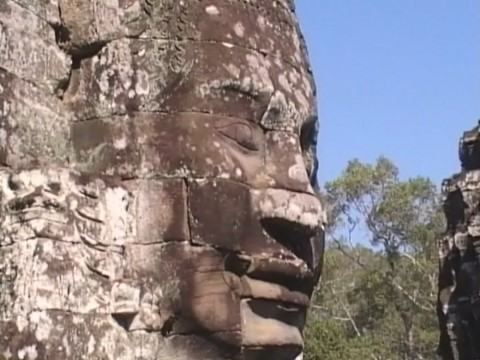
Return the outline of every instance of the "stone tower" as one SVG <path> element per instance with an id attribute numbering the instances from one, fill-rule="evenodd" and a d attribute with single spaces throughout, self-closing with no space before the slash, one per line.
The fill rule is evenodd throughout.
<path id="1" fill-rule="evenodd" d="M 459 155 L 462 171 L 443 181 L 442 190 L 444 211 L 447 221 L 447 229 L 439 244 L 439 291 L 437 311 L 441 334 L 439 348 L 439 353 L 443 360 L 480 360 L 480 228 L 480 121 L 477 126 L 463 134 L 459 144 Z"/>

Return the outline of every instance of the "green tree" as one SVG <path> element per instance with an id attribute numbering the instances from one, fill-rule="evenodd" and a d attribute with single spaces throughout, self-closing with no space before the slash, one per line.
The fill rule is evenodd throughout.
<path id="1" fill-rule="evenodd" d="M 438 190 L 429 178 L 421 177 L 401 179 L 395 163 L 381 156 L 373 165 L 352 160 L 338 178 L 326 184 L 324 196 L 328 205 L 329 220 L 328 245 L 325 260 L 325 268 L 321 286 L 317 292 L 306 334 L 308 343 L 324 336 L 320 329 L 334 329 L 341 339 L 333 346 L 331 341 L 317 346 L 308 346 L 304 357 L 308 360 L 318 359 L 317 353 L 328 352 L 334 356 L 339 343 L 349 348 L 349 353 L 340 358 L 359 358 L 383 360 L 398 360 L 435 359 L 437 332 L 435 312 L 437 277 L 437 256 L 436 241 L 438 234 L 445 228 Z M 339 326 L 343 331 L 335 330 Z"/>

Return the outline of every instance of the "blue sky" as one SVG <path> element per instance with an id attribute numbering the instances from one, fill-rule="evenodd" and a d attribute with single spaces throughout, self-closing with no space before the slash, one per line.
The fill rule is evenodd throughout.
<path id="1" fill-rule="evenodd" d="M 306 41 L 317 85 L 319 113 L 321 124 L 318 150 L 320 163 L 319 176 L 321 183 L 337 177 L 350 159 L 356 157 L 365 162 L 372 162 L 381 154 L 390 158 L 399 166 L 402 177 L 421 175 L 428 176 L 438 184 L 444 178 L 459 170 L 458 141 L 463 131 L 475 126 L 480 116 L 480 2 L 471 0 L 296 0 L 297 12 Z"/>

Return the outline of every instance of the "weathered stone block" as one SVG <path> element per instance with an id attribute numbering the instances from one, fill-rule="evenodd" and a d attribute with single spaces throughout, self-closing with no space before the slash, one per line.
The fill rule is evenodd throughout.
<path id="1" fill-rule="evenodd" d="M 69 114 L 58 99 L 45 97 L 48 93 L 28 81 L 21 79 L 19 75 L 15 75 L 0 68 L 0 163 L 16 169 L 48 165 L 61 165 L 67 162 L 71 155 L 69 119 Z"/>
<path id="2" fill-rule="evenodd" d="M 56 89 L 60 83 L 67 80 L 69 75 L 71 60 L 66 54 L 59 49 L 55 42 L 55 34 L 52 27 L 49 33 L 45 31 L 46 22 L 37 18 L 31 23 L 31 27 L 26 27 L 19 30 L 20 25 L 16 22 L 10 21 L 6 14 L 10 12 L 10 16 L 21 13 L 18 9 L 18 4 L 13 4 L 13 1 L 7 1 L 8 10 L 0 10 L 0 62 L 2 70 L 28 82 L 30 82 L 54 95 Z"/>
<path id="3" fill-rule="evenodd" d="M 189 182 L 189 205 L 191 220 L 191 226 L 192 242 L 199 244 L 206 244 L 226 250 L 244 252 L 250 254 L 263 253 L 276 254 L 282 252 L 283 247 L 265 233 L 260 223 L 261 218 L 256 215 L 254 206 L 252 206 L 251 191 L 247 186 L 232 181 L 218 179 L 220 180 L 202 180 Z M 226 204 L 235 204 L 235 206 L 226 206 Z"/>

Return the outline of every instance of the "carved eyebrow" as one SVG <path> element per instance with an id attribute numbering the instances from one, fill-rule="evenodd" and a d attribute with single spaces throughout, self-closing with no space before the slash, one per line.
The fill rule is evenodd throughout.
<path id="1" fill-rule="evenodd" d="M 263 130 L 262 126 L 253 120 L 252 119 L 244 118 L 239 118 L 227 116 L 214 116 L 219 119 L 215 121 L 213 126 L 215 129 L 219 129 L 224 127 L 226 126 L 230 126 L 236 124 L 243 124 L 248 126 L 252 128 L 253 129 L 258 129 Z"/>

